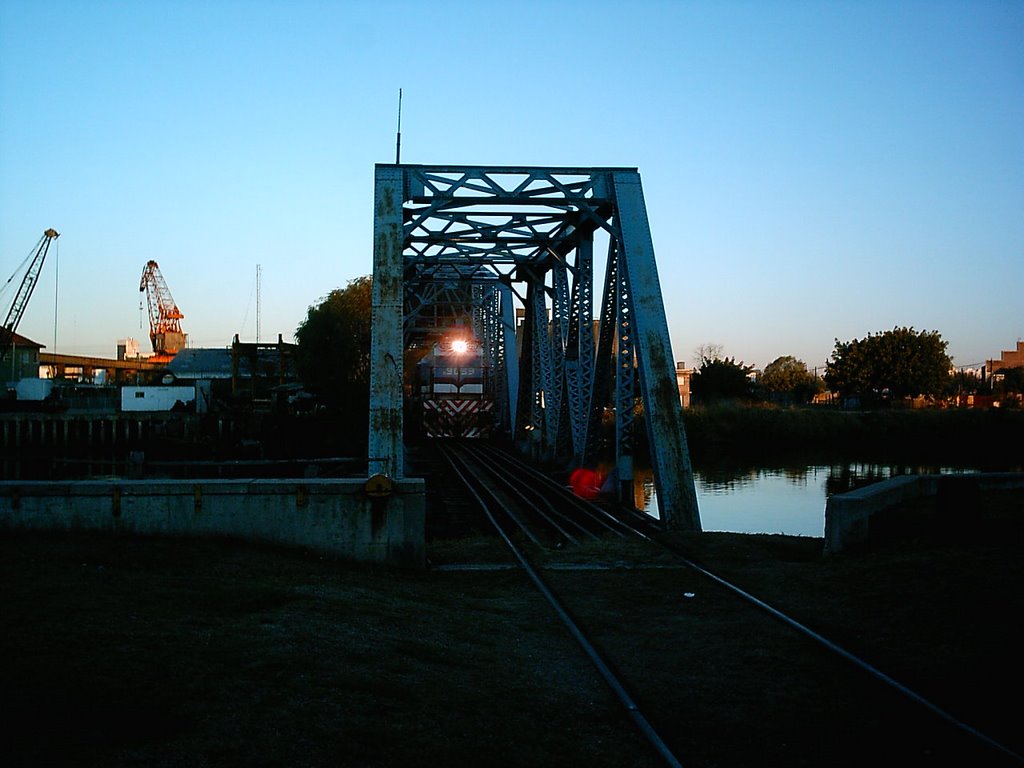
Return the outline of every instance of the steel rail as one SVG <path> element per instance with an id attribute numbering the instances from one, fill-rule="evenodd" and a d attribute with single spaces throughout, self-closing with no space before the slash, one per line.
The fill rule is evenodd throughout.
<path id="1" fill-rule="evenodd" d="M 599 652 L 586 636 L 557 597 L 547 585 L 522 551 L 511 539 L 492 513 L 490 506 L 477 492 L 475 485 L 469 481 L 450 453 L 450 449 L 443 449 L 452 469 L 460 478 L 476 499 L 485 515 L 535 586 L 550 604 L 573 637 L 581 647 L 643 735 L 667 763 L 675 768 L 682 768 L 682 764 L 661 737 Z M 500 504 L 500 500 L 493 498 L 495 502 Z"/>
<path id="2" fill-rule="evenodd" d="M 492 446 L 481 445 L 477 450 L 515 465 L 521 471 L 528 473 L 540 482 L 560 494 L 570 505 L 574 506 L 608 531 L 622 537 L 626 536 L 623 529 L 631 534 L 638 534 L 646 538 L 646 536 L 600 507 L 584 500 L 575 495 L 566 492 L 566 488 L 545 474 L 517 458 Z"/>
<path id="3" fill-rule="evenodd" d="M 689 558 L 676 546 L 664 540 L 661 530 L 639 510 L 624 510 L 634 521 L 628 523 L 589 501 L 571 495 L 572 502 L 592 514 L 606 516 L 629 531 L 662 547 L 685 565 L 754 606 L 766 612 L 795 631 L 868 674 L 875 679 L 931 712 L 942 720 L 1017 762 L 1024 765 L 1024 757 L 1006 746 L 943 709 L 925 697 L 846 649 L 797 620 Z M 485 451 L 512 463 L 558 492 L 564 493 L 565 489 L 555 481 L 524 462 L 488 445 Z M 505 538 L 504 532 L 499 529 L 499 533 Z"/>
<path id="4" fill-rule="evenodd" d="M 557 536 L 574 544 L 579 544 L 579 540 L 556 522 L 524 495 L 521 489 L 499 474 L 493 466 L 476 460 L 475 465 L 485 471 L 495 482 L 500 483 L 504 490 L 518 498 L 523 505 L 533 510 L 548 526 L 555 531 Z M 468 469 L 472 462 L 467 456 L 472 457 L 472 451 L 468 451 L 463 448 L 451 449 L 455 455 L 459 455 L 464 467 Z M 512 515 L 509 505 L 503 504 L 506 514 Z M 543 546 L 540 542 L 534 539 L 538 545 Z M 519 523 L 521 528 L 526 523 Z"/>
<path id="5" fill-rule="evenodd" d="M 673 545 L 663 540 L 657 533 L 648 538 L 664 548 L 685 565 L 730 591 L 744 600 L 761 609 L 799 633 L 812 640 L 901 694 L 930 711 L 941 719 L 981 741 L 1009 758 L 1024 764 L 1024 757 L 996 740 L 953 715 L 925 697 L 814 630 L 692 560 Z M 636 524 L 654 531 L 653 523 L 638 520 Z"/>
<path id="6" fill-rule="evenodd" d="M 480 483 L 479 478 L 475 481 L 458 469 L 454 452 L 450 447 L 441 445 L 441 452 L 448 464 L 457 474 L 463 485 L 480 504 L 480 498 L 476 486 Z M 524 522 L 518 514 L 506 506 L 503 506 L 504 512 L 527 537 L 536 545 L 540 547 L 545 546 L 529 526 Z"/>
<path id="7" fill-rule="evenodd" d="M 562 536 L 573 544 L 580 544 L 579 539 L 553 518 L 557 518 L 567 526 L 571 526 L 579 532 L 594 539 L 600 538 L 576 519 L 575 520 L 556 509 L 549 498 L 539 493 L 536 489 L 524 483 L 514 483 L 506 476 L 499 473 L 494 462 L 481 461 L 477 456 L 478 451 L 461 445 L 457 450 L 463 454 L 474 458 L 495 480 L 503 485 L 508 491 L 516 496 L 525 504 L 531 507 L 542 519 Z M 547 508 L 548 513 L 538 507 L 538 502 Z M 532 499 L 528 498 L 524 490 L 529 492 Z"/>

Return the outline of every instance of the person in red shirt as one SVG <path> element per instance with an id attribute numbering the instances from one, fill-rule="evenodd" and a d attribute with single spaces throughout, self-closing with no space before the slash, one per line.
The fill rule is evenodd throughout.
<path id="1" fill-rule="evenodd" d="M 590 501 L 597 499 L 601 493 L 601 487 L 604 479 L 601 473 L 592 465 L 588 464 L 574 470 L 569 476 L 569 484 L 574 493 L 581 498 Z"/>

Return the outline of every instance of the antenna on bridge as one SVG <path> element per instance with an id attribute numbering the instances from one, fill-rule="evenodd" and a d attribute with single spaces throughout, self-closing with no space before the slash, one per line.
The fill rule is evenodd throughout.
<path id="1" fill-rule="evenodd" d="M 396 165 L 400 163 L 401 133 L 401 114 L 402 88 L 399 89 L 398 112 L 398 121 L 396 143 Z"/>

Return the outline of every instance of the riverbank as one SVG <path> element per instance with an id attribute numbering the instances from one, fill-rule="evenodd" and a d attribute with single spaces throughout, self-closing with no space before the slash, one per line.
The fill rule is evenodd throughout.
<path id="1" fill-rule="evenodd" d="M 812 455 L 818 460 L 865 460 L 876 462 L 964 463 L 992 472 L 1024 467 L 1024 444 L 1018 437 L 1024 433 L 1024 410 L 1002 409 L 896 409 L 865 411 L 851 411 L 819 406 L 784 408 L 760 406 L 715 406 L 684 409 L 684 423 L 693 460 L 705 466 L 750 461 L 769 466 L 774 462 L 784 462 L 793 455 Z"/>
<path id="2" fill-rule="evenodd" d="M 5 630 L 0 636 L 0 678 L 8 712 L 2 722 L 5 765 L 164 766 L 661 765 L 547 606 L 517 570 L 407 572 L 354 566 L 306 554 L 233 542 L 5 533 L 0 538 Z M 687 766 L 846 766 L 900 755 L 930 765 L 998 765 L 997 756 L 968 739 L 957 739 L 899 696 L 884 704 L 864 676 L 790 636 L 771 616 L 734 610 L 688 568 L 613 569 L 606 571 L 551 571 L 564 587 L 583 586 L 589 599 L 574 607 L 658 714 L 657 723 Z M 1021 499 L 1010 494 L 986 496 L 955 533 L 911 522 L 930 513 L 926 500 L 905 508 L 860 552 L 822 559 L 820 538 L 732 534 L 676 534 L 689 557 L 826 635 L 918 691 L 964 722 L 1022 753 L 1024 745 L 1012 700 L 1022 676 L 1015 621 L 1024 608 Z M 437 543 L 433 565 L 493 561 L 502 551 L 492 540 Z"/>
<path id="3" fill-rule="evenodd" d="M 141 461 L 141 470 L 152 476 L 186 476 L 190 470 L 201 473 L 209 463 L 266 462 L 268 473 L 302 472 L 310 462 L 339 458 L 366 466 L 365 415 L 318 413 L 295 414 L 208 414 L 201 416 L 186 413 L 132 414 L 0 414 L 2 472 L 8 477 L 54 479 L 127 473 L 130 459 Z M 686 408 L 682 414 L 693 464 L 703 468 L 855 461 L 883 463 L 958 464 L 984 471 L 1021 471 L 1024 467 L 1024 410 L 994 409 L 946 409 L 851 411 L 821 406 L 783 408 L 760 405 Z M 643 460 L 646 449 L 643 420 L 638 418 L 637 458 Z M 612 453 L 613 433 L 604 436 L 605 452 Z"/>

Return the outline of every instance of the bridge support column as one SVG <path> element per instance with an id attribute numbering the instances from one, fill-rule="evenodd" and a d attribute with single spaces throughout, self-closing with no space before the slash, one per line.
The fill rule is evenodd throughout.
<path id="1" fill-rule="evenodd" d="M 500 317 L 501 327 L 499 331 L 502 335 L 502 371 L 505 378 L 501 385 L 507 390 L 508 413 L 508 422 L 504 425 L 511 434 L 517 418 L 519 387 L 519 366 L 515 364 L 516 346 L 516 333 L 512 291 L 507 285 L 502 285 L 499 290 L 500 300 Z"/>
<path id="2" fill-rule="evenodd" d="M 394 166 L 377 166 L 375 176 L 374 257 L 372 296 L 372 333 L 370 366 L 369 475 L 383 474 L 394 479 L 401 479 L 404 473 L 403 450 L 403 362 L 404 358 L 403 315 L 403 170 Z"/>
<path id="3" fill-rule="evenodd" d="M 666 527 L 695 531 L 701 530 L 693 473 L 683 423 L 681 405 L 675 379 L 675 367 L 639 173 L 618 172 L 613 175 L 616 200 L 619 208 L 623 252 L 621 262 L 626 267 L 633 312 L 632 317 L 637 364 L 651 449 L 650 453 L 662 522 Z"/>

